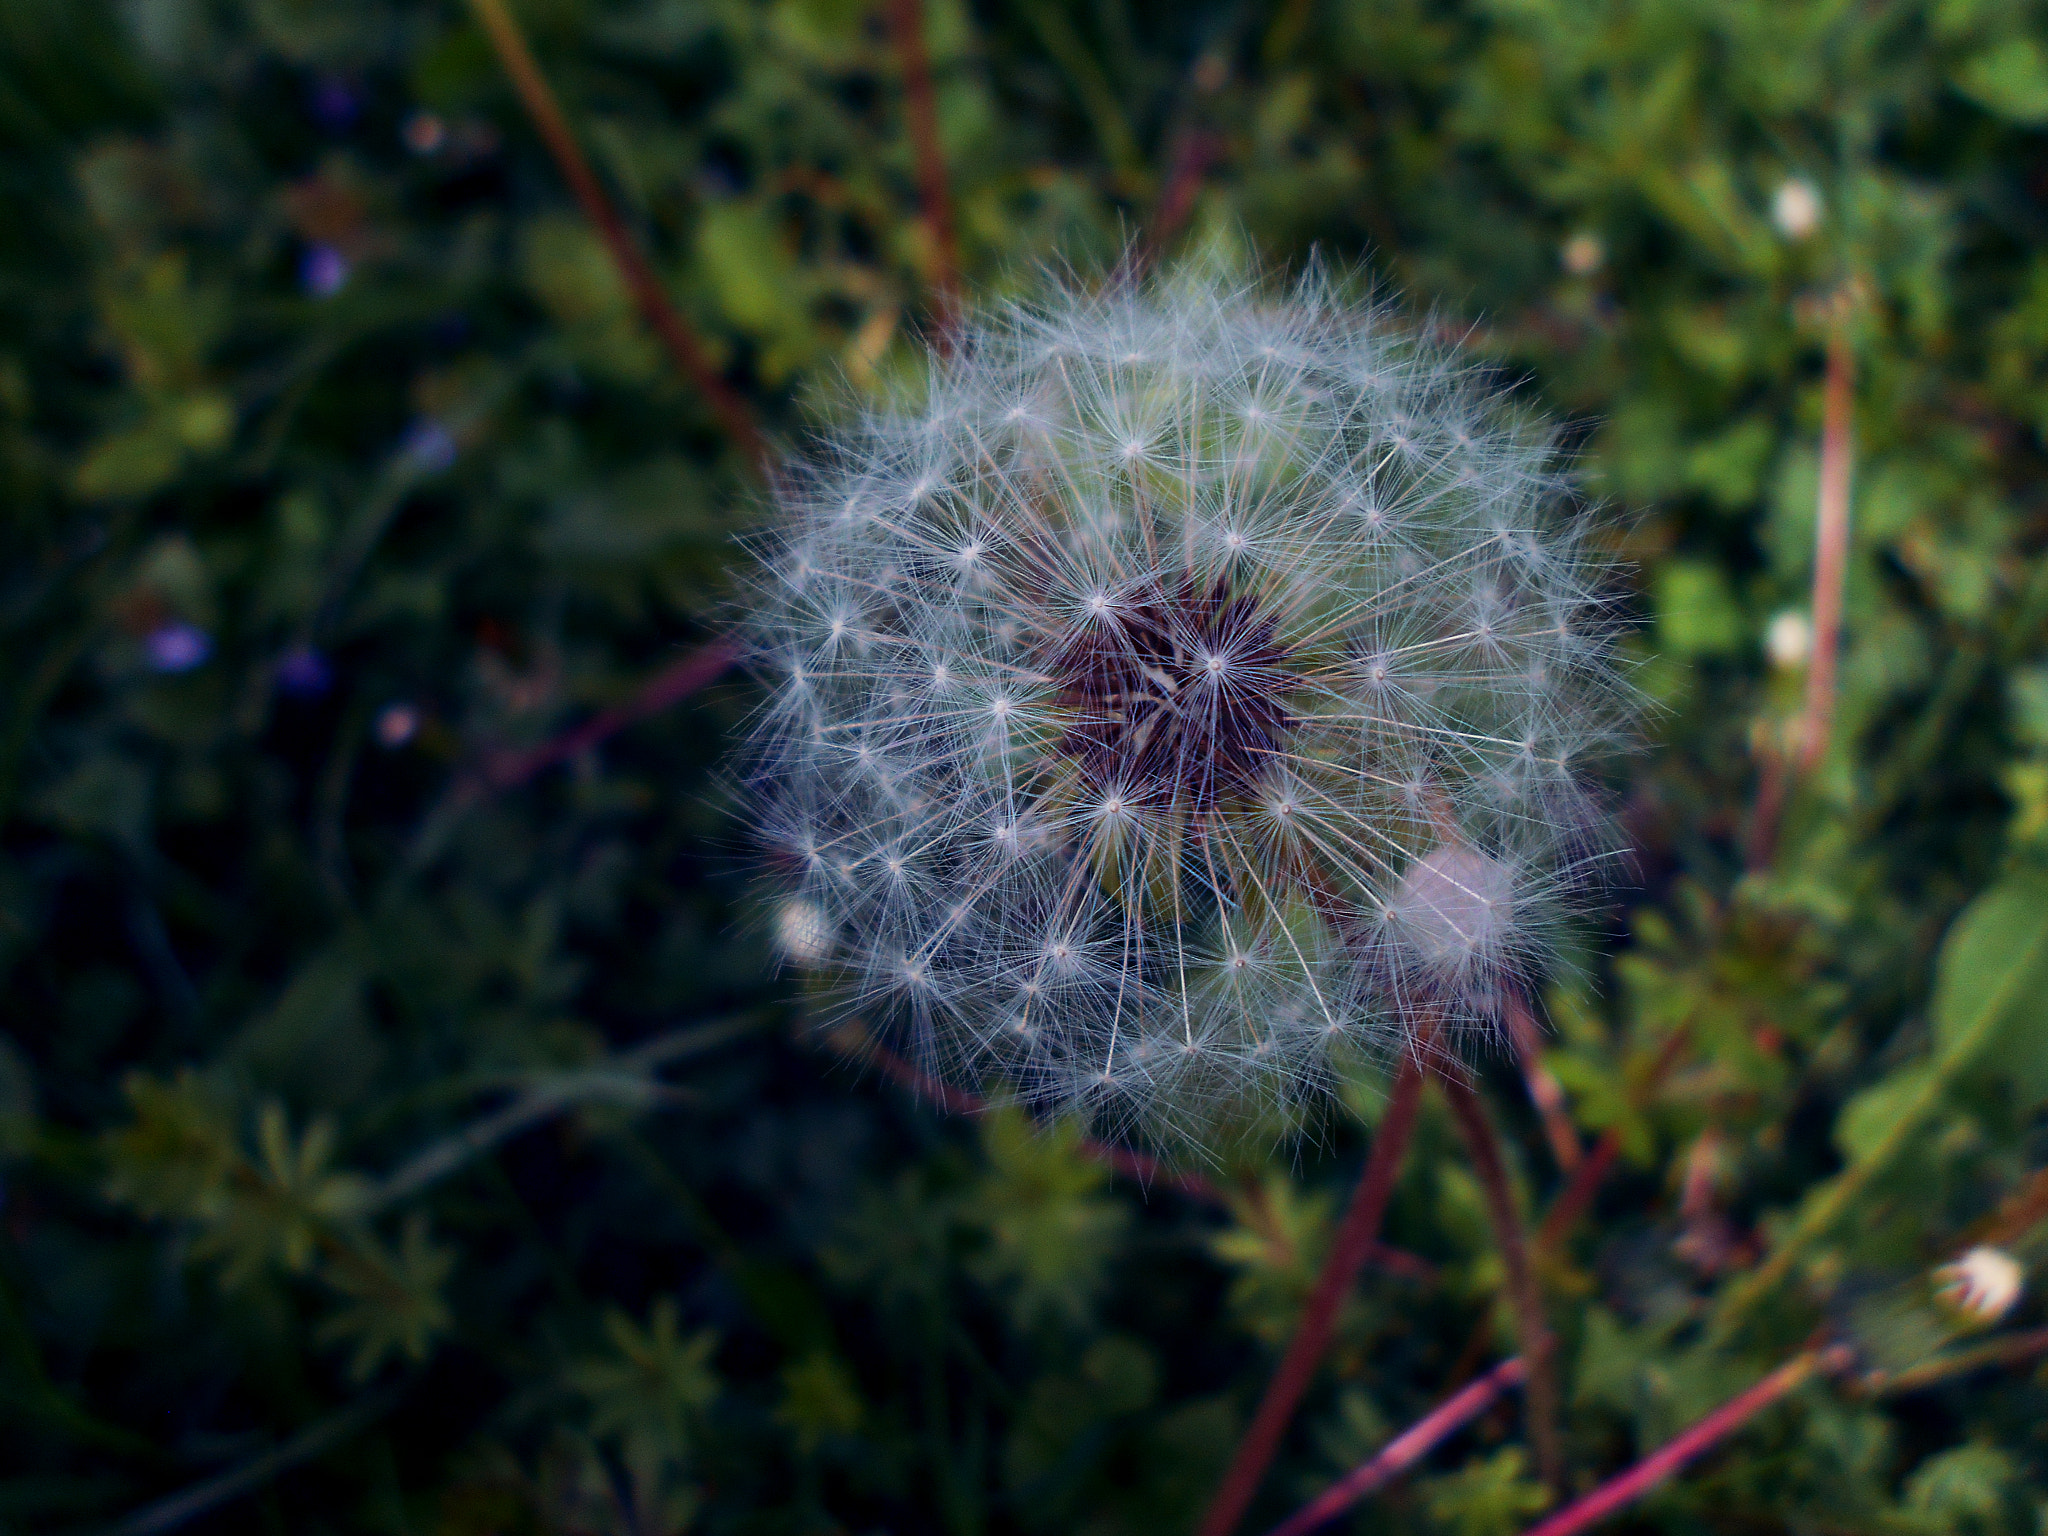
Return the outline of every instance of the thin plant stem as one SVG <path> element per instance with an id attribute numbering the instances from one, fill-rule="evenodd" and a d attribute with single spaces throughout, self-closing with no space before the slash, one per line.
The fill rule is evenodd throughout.
<path id="1" fill-rule="evenodd" d="M 1206 174 L 1218 156 L 1219 143 L 1214 134 L 1200 127 L 1190 125 L 1177 136 L 1174 152 L 1141 249 L 1141 266 L 1153 266 L 1184 228 L 1194 210 Z"/>
<path id="2" fill-rule="evenodd" d="M 603 1062 L 553 1076 L 516 1096 L 508 1103 L 415 1155 L 375 1188 L 361 1208 L 363 1214 L 375 1214 L 433 1184 L 508 1139 L 581 1104 L 602 1100 L 637 1106 L 658 1100 L 665 1090 L 654 1074 L 658 1068 L 722 1047 L 764 1027 L 773 1016 L 772 1010 L 752 1010 L 732 1017 L 663 1034 Z"/>
<path id="3" fill-rule="evenodd" d="M 2038 1224 L 2048 1220 L 2048 1167 L 2034 1172 L 2017 1190 L 2003 1200 L 1997 1210 L 1969 1236 L 1972 1242 L 2002 1247 L 2017 1241 Z"/>
<path id="4" fill-rule="evenodd" d="M 1447 1070 L 1438 1078 L 1467 1147 L 1484 1193 L 1518 1320 L 1522 1358 L 1528 1363 L 1525 1402 L 1528 1432 L 1542 1478 L 1554 1490 L 1563 1491 L 1565 1471 L 1559 1419 L 1560 1395 L 1557 1382 L 1554 1344 L 1526 1236 L 1499 1142 L 1483 1105 L 1471 1087 Z"/>
<path id="5" fill-rule="evenodd" d="M 1828 339 L 1817 513 L 1816 550 L 1812 604 L 1813 638 L 1807 676 L 1805 714 L 1800 743 L 1801 769 L 1810 773 L 1825 756 L 1833 723 L 1849 540 L 1854 371 L 1848 297 L 1837 299 Z"/>
<path id="6" fill-rule="evenodd" d="M 669 708 L 723 676 L 738 661 L 738 646 L 722 637 L 690 651 L 650 678 L 625 702 L 601 711 L 576 727 L 530 749 L 499 754 L 486 760 L 478 774 L 482 787 L 501 791 L 524 783 L 548 768 L 575 759 L 626 727 Z"/>
<path id="7" fill-rule="evenodd" d="M 960 260 L 950 186 L 939 133 L 937 108 L 926 39 L 926 18 L 923 0 L 888 0 L 889 23 L 903 78 L 906 121 L 914 156 L 921 212 L 928 238 L 931 261 L 930 282 L 934 344 L 941 355 L 949 351 L 957 315 L 960 275 Z"/>
<path id="8" fill-rule="evenodd" d="M 1610 1516 L 1669 1479 L 1690 1462 L 1720 1443 L 1767 1407 L 1792 1392 L 1817 1373 L 1832 1373 L 1848 1365 L 1850 1353 L 1840 1345 L 1804 1351 L 1631 1467 L 1572 1504 L 1528 1529 L 1523 1536 L 1573 1536 Z"/>
<path id="9" fill-rule="evenodd" d="M 1403 1058 L 1358 1185 L 1286 1351 L 1198 1529 L 1201 1536 L 1230 1536 L 1241 1521 L 1276 1453 L 1279 1443 L 1327 1348 L 1340 1305 L 1373 1250 L 1415 1124 L 1421 1096 L 1422 1073 L 1413 1053 Z"/>
<path id="10" fill-rule="evenodd" d="M 1550 1148 L 1561 1172 L 1569 1177 L 1582 1161 L 1583 1151 L 1577 1131 L 1571 1121 L 1563 1087 L 1540 1059 L 1541 1035 L 1535 1020 L 1520 991 L 1510 991 L 1505 1008 L 1506 1019 L 1528 1095 L 1539 1113 Z"/>
<path id="11" fill-rule="evenodd" d="M 289 1469 L 324 1455 L 362 1432 L 392 1409 L 414 1381 L 410 1379 L 368 1393 L 329 1416 L 310 1425 L 285 1442 L 236 1466 L 136 1511 L 110 1528 L 107 1536 L 165 1536 L 213 1510 L 256 1491 Z"/>
<path id="12" fill-rule="evenodd" d="M 1612 1125 L 1601 1134 L 1591 1152 L 1582 1158 L 1567 1180 L 1566 1186 L 1554 1199 L 1538 1231 L 1535 1245 L 1540 1255 L 1549 1255 L 1558 1251 L 1579 1220 L 1587 1213 L 1603 1181 L 1620 1154 L 1622 1134 Z M 1689 1026 L 1680 1025 L 1667 1036 L 1643 1081 L 1630 1094 L 1632 1105 L 1639 1106 L 1672 1069 L 1690 1039 Z"/>
<path id="13" fill-rule="evenodd" d="M 2026 1363 L 2048 1352 L 2048 1327 L 1995 1339 L 1973 1347 L 1941 1354 L 1914 1366 L 1894 1372 L 1871 1372 L 1857 1383 L 1864 1390 L 1875 1396 L 1894 1396 L 1914 1392 L 1986 1368 Z"/>
<path id="14" fill-rule="evenodd" d="M 2048 941 L 2036 940 L 2015 957 L 2013 968 L 1978 1002 L 1975 1012 L 1955 1029 L 1908 1093 L 1895 1104 L 1877 1140 L 1843 1170 L 1809 1192 L 1761 1265 L 1730 1285 L 1717 1300 L 1709 1319 L 1709 1337 L 1717 1342 L 1728 1338 L 1741 1326 L 1750 1311 L 1788 1279 L 1807 1250 L 1841 1222 L 1872 1183 L 1888 1171 L 1944 1103 L 1955 1079 L 1974 1058 L 2017 1000 L 2035 963 L 2048 951 Z"/>
<path id="15" fill-rule="evenodd" d="M 1744 842 L 1744 863 L 1747 870 L 1760 873 L 1768 869 L 1775 855 L 1778 831 L 1788 790 L 1788 767 L 1781 743 L 1773 740 L 1759 749 L 1758 782 Z M 1774 730 L 1770 734 L 1774 738 L 1781 733 Z"/>
<path id="16" fill-rule="evenodd" d="M 469 0 L 472 7 L 531 122 L 557 164 L 587 219 L 599 234 L 644 319 L 655 332 L 678 371 L 705 400 L 727 436 L 755 468 L 766 468 L 767 447 L 751 409 L 714 369 L 700 337 L 675 308 L 656 272 L 596 177 L 505 0 Z"/>
<path id="17" fill-rule="evenodd" d="M 1267 1536 L 1305 1536 L 1346 1512 L 1355 1504 L 1392 1483 L 1463 1426 L 1487 1410 L 1505 1390 L 1524 1381 L 1526 1370 L 1521 1357 L 1511 1357 L 1461 1388 L 1304 1507 L 1272 1529 Z"/>
<path id="18" fill-rule="evenodd" d="M 972 1116 L 988 1110 L 986 1099 L 946 1083 L 914 1065 L 855 1026 L 844 1026 L 827 1039 L 846 1056 L 871 1063 L 878 1071 L 919 1098 L 929 1100 L 951 1115 Z M 1089 1137 L 1080 1142 L 1084 1154 L 1147 1187 L 1159 1185 L 1191 1197 L 1222 1205 L 1225 1197 L 1216 1185 L 1199 1175 L 1175 1170 L 1139 1151 Z"/>

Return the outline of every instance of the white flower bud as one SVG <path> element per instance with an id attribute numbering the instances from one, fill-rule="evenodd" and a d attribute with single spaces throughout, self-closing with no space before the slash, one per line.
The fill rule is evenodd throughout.
<path id="1" fill-rule="evenodd" d="M 1934 1271 L 1941 1299 L 1973 1323 L 1983 1325 L 1995 1323 L 2008 1314 L 2021 1297 L 2024 1287 L 2024 1272 L 2020 1264 L 2003 1249 L 1982 1245 L 1972 1248 L 1955 1261 Z"/>
<path id="2" fill-rule="evenodd" d="M 1765 651 L 1772 664 L 1782 670 L 1793 670 L 1805 665 L 1810 654 L 1812 641 L 1812 626 L 1806 614 L 1799 610 L 1785 610 L 1774 616 L 1768 624 L 1765 634 Z"/>
<path id="3" fill-rule="evenodd" d="M 1777 189 L 1772 202 L 1772 220 L 1782 235 L 1790 241 L 1802 241 L 1814 234 L 1822 221 L 1823 207 L 1819 191 L 1810 181 L 1796 177 L 1785 180 Z"/>
<path id="4" fill-rule="evenodd" d="M 1567 272 L 1575 276 L 1587 277 L 1602 269 L 1606 260 L 1606 249 L 1599 236 L 1589 231 L 1579 231 L 1562 244 L 1559 254 L 1560 263 Z"/>

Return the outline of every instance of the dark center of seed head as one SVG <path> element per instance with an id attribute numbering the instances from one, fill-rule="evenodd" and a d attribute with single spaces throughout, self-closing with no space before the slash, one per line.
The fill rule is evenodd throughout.
<path id="1" fill-rule="evenodd" d="M 1204 586 L 1190 572 L 1171 584 L 1149 583 L 1121 594 L 1060 648 L 1051 668 L 1061 684 L 1059 702 L 1071 721 L 1059 745 L 1094 789 L 1124 788 L 1196 812 L 1254 793 L 1268 773 L 1292 722 L 1282 700 L 1294 680 L 1287 669 L 1288 651 L 1276 639 L 1274 622 L 1249 595 L 1232 596 L 1223 580 Z"/>

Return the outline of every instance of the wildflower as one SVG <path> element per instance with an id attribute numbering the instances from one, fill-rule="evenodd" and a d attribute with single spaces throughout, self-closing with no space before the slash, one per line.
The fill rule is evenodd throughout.
<path id="1" fill-rule="evenodd" d="M 1596 234 L 1581 230 L 1564 242 L 1560 249 L 1560 263 L 1570 275 L 1583 277 L 1590 276 L 1600 270 L 1606 261 L 1605 245 Z"/>
<path id="2" fill-rule="evenodd" d="M 2016 1305 L 2024 1289 L 2024 1272 L 2020 1264 L 2002 1249 L 1981 1245 L 1968 1250 L 1959 1259 L 1934 1271 L 1941 1298 L 1970 1322 L 1987 1325 L 2000 1321 Z"/>
<path id="3" fill-rule="evenodd" d="M 458 455 L 458 446 L 453 436 L 445 426 L 429 418 L 421 418 L 409 428 L 401 444 L 400 453 L 417 471 L 427 474 L 439 473 L 452 466 Z"/>
<path id="4" fill-rule="evenodd" d="M 421 721 L 420 713 L 414 706 L 404 703 L 391 703 L 378 713 L 373 726 L 374 733 L 379 743 L 387 749 L 394 750 L 405 745 L 417 734 Z"/>
<path id="5" fill-rule="evenodd" d="M 448 137 L 445 122 L 435 113 L 422 109 L 409 114 L 402 127 L 401 135 L 406 148 L 420 157 L 431 156 L 443 147 Z"/>
<path id="6" fill-rule="evenodd" d="M 332 684 L 332 667 L 325 656 L 311 646 L 299 645 L 288 652 L 278 661 L 275 675 L 279 688 L 288 695 L 311 698 L 323 695 Z"/>
<path id="7" fill-rule="evenodd" d="M 1811 622 L 1802 610 L 1783 610 L 1771 619 L 1765 631 L 1765 651 L 1772 664 L 1782 670 L 1793 670 L 1806 664 L 1813 640 Z"/>
<path id="8" fill-rule="evenodd" d="M 1792 241 L 1803 241 L 1817 231 L 1822 219 L 1823 209 L 1819 191 L 1811 182 L 1801 178 L 1789 178 L 1781 184 L 1774 195 L 1772 205 L 1772 220 L 1783 236 Z"/>
<path id="9" fill-rule="evenodd" d="M 331 297 L 346 285 L 350 272 L 350 264 L 345 256 L 331 245 L 314 244 L 307 247 L 301 259 L 300 278 L 302 288 L 310 295 L 317 298 Z"/>
<path id="10" fill-rule="evenodd" d="M 153 630 L 144 638 L 144 649 L 150 666 L 155 671 L 172 674 L 189 671 L 204 663 L 213 649 L 211 639 L 205 632 L 185 621 L 171 621 Z"/>
<path id="11" fill-rule="evenodd" d="M 1004 1076 L 1025 1099 L 1179 1137 L 1320 1091 L 1348 1049 L 1391 1050 L 1419 1031 L 1487 1023 L 1506 980 L 1548 959 L 1556 924 L 1609 838 L 1585 771 L 1627 716 L 1601 580 L 1545 442 L 1453 359 L 1313 276 L 1282 295 L 1193 275 L 1091 298 L 1071 291 L 972 325 L 951 362 L 933 361 L 923 397 L 867 414 L 783 477 L 781 523 L 761 551 L 752 653 L 772 686 L 745 777 L 785 889 L 844 1007 L 894 1021 L 932 1071 Z"/>
<path id="12" fill-rule="evenodd" d="M 308 96 L 308 107 L 313 118 L 330 132 L 343 133 L 353 126 L 362 109 L 362 103 L 356 90 L 348 81 L 328 74 L 313 81 Z"/>

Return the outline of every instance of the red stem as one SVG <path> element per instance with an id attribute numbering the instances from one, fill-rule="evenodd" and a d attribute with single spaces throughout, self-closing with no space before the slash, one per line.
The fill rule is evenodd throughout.
<path id="1" fill-rule="evenodd" d="M 1387 1485 L 1425 1457 L 1444 1440 L 1487 1409 L 1506 1388 L 1521 1383 L 1526 1375 L 1522 1358 L 1512 1357 L 1462 1388 L 1408 1428 L 1326 1491 L 1273 1529 L 1267 1536 L 1305 1536 Z"/>
<path id="2" fill-rule="evenodd" d="M 1575 1171 L 1584 1154 L 1576 1130 L 1571 1121 L 1562 1085 L 1540 1059 L 1541 1033 L 1520 990 L 1510 990 L 1506 1006 L 1506 1017 L 1527 1091 L 1538 1111 L 1554 1158 L 1562 1172 L 1568 1176 Z"/>
<path id="3" fill-rule="evenodd" d="M 523 106 L 590 223 L 597 229 L 640 311 L 663 344 L 676 368 L 706 400 L 728 437 L 759 468 L 768 462 L 767 448 L 749 406 L 714 370 L 698 336 L 673 306 L 662 283 L 593 172 L 524 37 L 503 0 L 469 0 Z"/>
<path id="4" fill-rule="evenodd" d="M 1178 136 L 1174 156 L 1138 257 L 1141 270 L 1156 263 L 1183 228 L 1193 211 L 1207 172 L 1218 156 L 1219 145 L 1214 135 L 1205 129 L 1190 126 Z"/>
<path id="5" fill-rule="evenodd" d="M 1807 1350 L 1778 1368 L 1760 1382 L 1712 1412 L 1647 1457 L 1576 1502 L 1527 1530 L 1523 1536 L 1574 1536 L 1650 1491 L 1745 1424 L 1758 1413 L 1801 1385 L 1817 1371 L 1835 1372 L 1849 1364 L 1850 1352 L 1840 1345 L 1823 1350 Z"/>
<path id="6" fill-rule="evenodd" d="M 1447 1072 L 1438 1077 L 1482 1186 L 1506 1271 L 1510 1296 L 1517 1312 L 1522 1356 L 1529 1365 L 1525 1404 L 1528 1432 L 1542 1477 L 1554 1489 L 1563 1490 L 1564 1466 L 1559 1422 L 1560 1396 L 1555 1370 L 1553 1339 L 1499 1142 L 1478 1096 L 1466 1083 Z"/>
<path id="7" fill-rule="evenodd" d="M 956 314 L 960 261 L 949 184 L 939 133 L 935 96 L 925 37 L 925 14 L 922 0 L 888 0 L 889 20 L 903 74 L 907 123 L 914 154 L 921 209 L 931 244 L 933 267 L 931 275 L 934 341 L 941 354 L 949 350 Z"/>
<path id="8" fill-rule="evenodd" d="M 1853 455 L 1852 428 L 1854 359 L 1846 313 L 1838 313 L 1829 332 L 1827 355 L 1823 429 L 1817 511 L 1816 557 L 1813 591 L 1813 639 L 1807 679 L 1805 719 L 1800 747 L 1802 768 L 1810 773 L 1824 756 L 1830 735 L 1837 690 L 1837 668 L 1849 539 L 1850 483 Z"/>
<path id="9" fill-rule="evenodd" d="M 1537 1234 L 1536 1247 L 1540 1253 L 1555 1252 L 1588 1209 L 1621 1150 L 1619 1129 L 1610 1126 L 1600 1137 L 1592 1151 L 1580 1161 L 1562 1192 L 1556 1197 Z M 1680 1025 L 1667 1036 L 1641 1085 L 1631 1092 L 1634 1103 L 1646 1099 L 1676 1063 L 1690 1037 L 1689 1026 Z"/>
<path id="10" fill-rule="evenodd" d="M 1412 1055 L 1404 1057 L 1365 1167 L 1331 1249 L 1283 1357 L 1200 1526 L 1200 1536 L 1230 1536 L 1242 1518 L 1277 1451 L 1279 1443 L 1326 1350 L 1340 1305 L 1373 1250 L 1418 1113 L 1422 1083 L 1421 1070 Z"/>
<path id="11" fill-rule="evenodd" d="M 721 638 L 690 652 L 653 677 L 628 701 L 599 712 L 580 725 L 531 749 L 500 754 L 486 760 L 480 772 L 481 787 L 498 790 L 515 787 L 549 767 L 575 758 L 630 724 L 668 708 L 723 675 L 737 660 L 737 647 Z"/>

